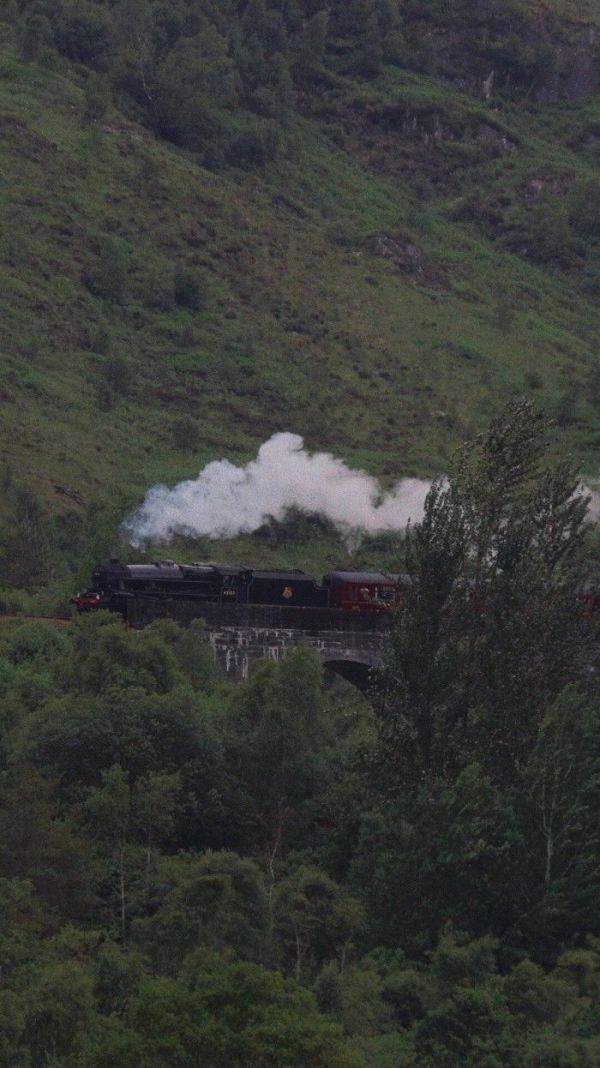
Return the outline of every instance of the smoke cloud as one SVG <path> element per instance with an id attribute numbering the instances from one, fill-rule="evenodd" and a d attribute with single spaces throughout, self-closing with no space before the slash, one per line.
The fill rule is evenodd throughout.
<path id="1" fill-rule="evenodd" d="M 580 488 L 580 492 L 584 495 L 590 498 L 588 505 L 587 517 L 591 522 L 596 523 L 600 522 L 600 484 L 597 480 L 589 481 L 585 483 L 581 483 Z"/>
<path id="2" fill-rule="evenodd" d="M 413 478 L 400 480 L 391 492 L 383 493 L 377 480 L 360 470 L 354 470 L 328 453 L 308 453 L 301 436 L 290 433 L 277 433 L 260 447 L 256 459 L 240 468 L 226 459 L 209 463 L 195 480 L 187 480 L 170 489 L 162 484 L 150 489 L 138 511 L 124 523 L 124 533 L 133 546 L 167 543 L 176 535 L 208 537 L 217 540 L 255 531 L 270 517 L 280 522 L 291 508 L 328 517 L 349 541 L 356 541 L 356 534 L 405 529 L 409 521 L 417 522 L 422 518 L 424 502 L 431 483 Z"/>

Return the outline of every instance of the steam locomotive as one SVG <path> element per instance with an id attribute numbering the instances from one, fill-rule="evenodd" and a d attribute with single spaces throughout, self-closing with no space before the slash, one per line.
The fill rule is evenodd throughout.
<path id="1" fill-rule="evenodd" d="M 242 566 L 207 563 L 179 564 L 168 559 L 148 564 L 125 564 L 113 558 L 108 565 L 98 565 L 92 572 L 90 588 L 74 597 L 72 602 L 79 612 L 107 609 L 117 612 L 127 619 L 130 601 L 147 598 L 226 605 L 251 605 L 289 607 L 324 608 L 339 611 L 390 612 L 397 599 L 397 581 L 378 572 L 332 571 L 325 575 L 321 584 L 301 570 L 258 570 Z"/>

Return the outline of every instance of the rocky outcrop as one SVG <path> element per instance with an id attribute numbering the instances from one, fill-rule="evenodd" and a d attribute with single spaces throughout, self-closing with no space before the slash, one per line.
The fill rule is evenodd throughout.
<path id="1" fill-rule="evenodd" d="M 405 274 L 413 275 L 418 282 L 430 288 L 445 289 L 450 289 L 450 282 L 448 274 L 442 266 L 430 260 L 422 249 L 401 233 L 380 233 L 374 237 L 374 248 L 375 254 L 389 260 L 397 270 Z"/>

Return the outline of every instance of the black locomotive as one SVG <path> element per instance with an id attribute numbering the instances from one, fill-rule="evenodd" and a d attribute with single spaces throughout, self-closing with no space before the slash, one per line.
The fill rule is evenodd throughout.
<path id="1" fill-rule="evenodd" d="M 325 576 L 322 584 L 301 570 L 258 570 L 242 566 L 207 563 L 179 564 L 169 560 L 148 564 L 125 564 L 112 559 L 109 564 L 94 567 L 90 588 L 72 599 L 78 611 L 89 611 L 104 608 L 118 612 L 126 618 L 131 599 L 148 598 L 227 605 L 254 605 L 288 607 L 325 608 L 346 611 L 390 611 L 396 600 L 397 586 L 391 578 L 377 572 L 359 572 L 333 571 Z"/>

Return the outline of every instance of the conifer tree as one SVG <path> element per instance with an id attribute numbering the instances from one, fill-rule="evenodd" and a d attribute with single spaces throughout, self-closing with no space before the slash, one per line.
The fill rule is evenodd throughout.
<path id="1" fill-rule="evenodd" d="M 408 564 L 413 582 L 398 617 L 382 692 L 377 705 L 390 763 L 399 760 L 405 776 L 415 783 L 450 777 L 472 760 L 479 760 L 494 780 L 508 779 L 534 743 L 538 726 L 565 683 L 579 680 L 587 658 L 593 659 L 594 625 L 584 618 L 576 598 L 578 552 L 582 544 L 587 501 L 578 491 L 578 476 L 569 461 L 548 457 L 548 423 L 528 402 L 512 404 L 481 437 L 463 447 L 446 483 L 435 484 L 426 503 L 424 522 L 409 535 Z"/>

